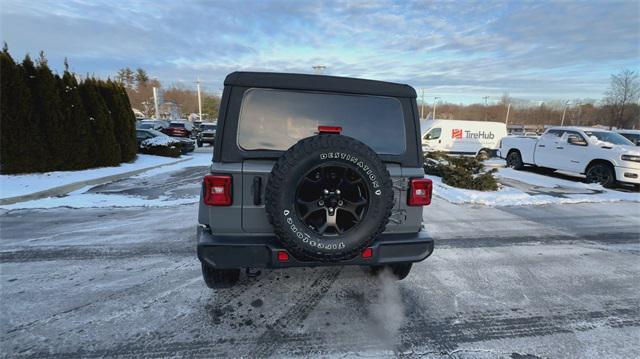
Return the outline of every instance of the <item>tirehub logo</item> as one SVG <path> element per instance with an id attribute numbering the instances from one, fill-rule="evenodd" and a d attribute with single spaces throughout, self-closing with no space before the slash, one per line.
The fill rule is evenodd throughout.
<path id="1" fill-rule="evenodd" d="M 484 131 L 480 131 L 474 132 L 467 130 L 464 131 L 462 129 L 452 129 L 452 139 L 461 139 L 465 138 L 470 139 L 494 139 L 495 135 L 490 131 L 486 132 Z M 464 136 L 463 138 L 463 133 L 464 132 Z"/>

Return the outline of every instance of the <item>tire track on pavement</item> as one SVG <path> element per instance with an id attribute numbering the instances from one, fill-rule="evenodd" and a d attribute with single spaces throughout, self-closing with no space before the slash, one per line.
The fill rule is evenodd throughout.
<path id="1" fill-rule="evenodd" d="M 315 308 L 318 303 L 322 300 L 336 280 L 342 270 L 341 266 L 329 269 L 314 281 L 309 288 L 304 294 L 302 298 L 297 298 L 294 303 L 293 307 L 276 319 L 272 325 L 268 326 L 266 331 L 258 338 L 254 353 L 258 353 L 262 357 L 269 357 L 283 344 L 283 339 L 287 337 L 285 330 L 287 322 L 294 323 L 302 323 Z"/>

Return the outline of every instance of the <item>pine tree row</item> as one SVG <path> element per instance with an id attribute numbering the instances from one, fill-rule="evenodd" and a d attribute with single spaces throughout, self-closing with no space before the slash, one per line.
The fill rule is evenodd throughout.
<path id="1" fill-rule="evenodd" d="M 118 82 L 88 78 L 81 82 L 69 71 L 66 63 L 62 77 L 51 72 L 43 53 L 35 64 L 27 54 L 22 63 L 15 63 L 5 46 L 0 55 L 0 172 L 6 174 L 74 170 L 115 165 L 133 160 L 136 155 L 135 118 L 124 88 Z"/>

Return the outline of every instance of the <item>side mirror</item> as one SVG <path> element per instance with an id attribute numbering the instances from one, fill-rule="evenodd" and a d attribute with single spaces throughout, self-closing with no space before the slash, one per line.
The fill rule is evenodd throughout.
<path id="1" fill-rule="evenodd" d="M 568 143 L 572 145 L 585 146 L 587 146 L 587 142 L 585 140 L 580 137 L 574 135 L 568 137 Z"/>
<path id="2" fill-rule="evenodd" d="M 431 134 L 427 134 L 424 136 L 424 140 L 430 140 L 431 138 Z"/>

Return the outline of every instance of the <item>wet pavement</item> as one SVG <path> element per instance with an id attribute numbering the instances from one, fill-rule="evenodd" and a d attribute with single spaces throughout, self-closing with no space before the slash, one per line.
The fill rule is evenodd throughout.
<path id="1" fill-rule="evenodd" d="M 386 273 L 375 278 L 359 267 L 303 268 L 284 270 L 264 270 L 256 277 L 243 274 L 237 287 L 213 291 L 204 286 L 195 254 L 196 204 L 162 207 L 19 210 L 0 213 L 0 280 L 1 322 L 0 357 L 375 357 L 442 358 L 627 358 L 640 356 L 640 203 L 618 203 L 499 207 L 455 205 L 436 198 L 423 214 L 426 227 L 436 240 L 435 254 L 415 266 L 407 279 L 398 282 Z M 121 181 L 94 188 L 92 192 L 127 194 L 150 198 L 191 196 L 199 192 L 199 181 L 206 167 L 192 167 L 171 173 Z"/>

